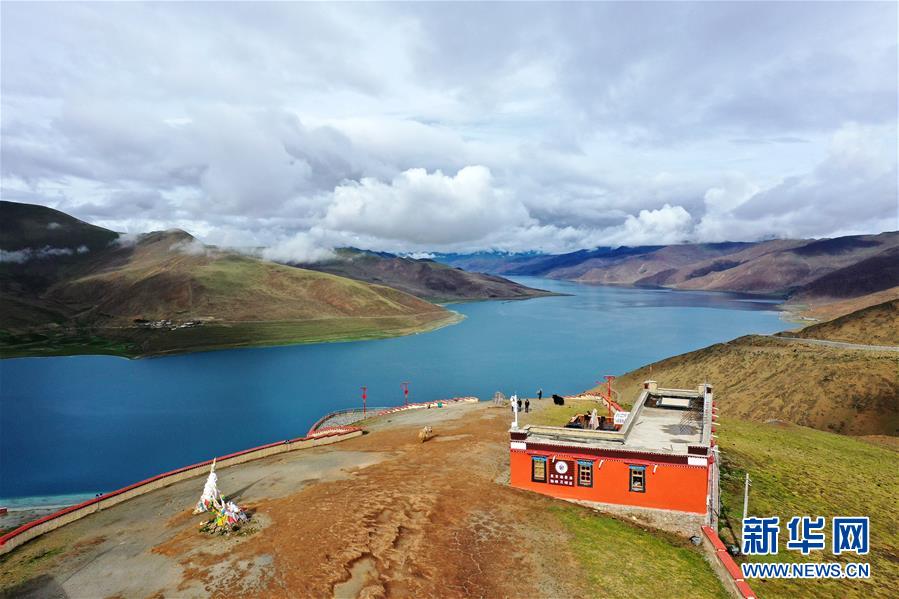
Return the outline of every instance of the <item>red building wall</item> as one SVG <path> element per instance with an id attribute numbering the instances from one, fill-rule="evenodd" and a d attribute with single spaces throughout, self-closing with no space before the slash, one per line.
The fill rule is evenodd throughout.
<path id="1" fill-rule="evenodd" d="M 708 466 L 693 466 L 641 460 L 627 460 L 559 451 L 555 452 L 511 450 L 511 486 L 563 498 L 706 514 L 709 470 Z M 534 456 L 548 457 L 547 472 L 552 470 L 552 458 L 577 461 L 586 459 L 593 461 L 593 487 L 578 487 L 576 467 L 574 474 L 574 486 L 568 486 L 532 481 L 532 460 Z M 645 492 L 630 492 L 630 465 L 645 466 Z"/>

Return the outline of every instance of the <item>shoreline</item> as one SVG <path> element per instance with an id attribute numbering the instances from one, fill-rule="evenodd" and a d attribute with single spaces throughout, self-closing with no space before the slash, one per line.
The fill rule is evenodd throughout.
<path id="1" fill-rule="evenodd" d="M 376 330 L 356 335 L 351 334 L 343 335 L 336 331 L 330 335 L 304 337 L 293 340 L 274 339 L 270 341 L 237 341 L 214 344 L 175 348 L 143 353 L 107 351 L 78 351 L 78 346 L 72 347 L 77 351 L 68 352 L 66 347 L 51 347 L 45 352 L 39 353 L 35 352 L 17 353 L 15 346 L 8 346 L 0 349 L 0 361 L 33 358 L 51 358 L 93 356 L 107 356 L 131 360 L 145 359 L 229 350 L 293 346 L 364 341 L 395 338 L 435 331 L 462 322 L 467 317 L 456 311 L 445 309 L 448 315 L 417 325 L 390 330 Z M 191 331 L 209 331 L 213 329 L 217 332 L 237 326 L 276 326 L 285 325 L 308 326 L 320 321 L 312 320 L 298 321 L 243 321 L 232 323 L 226 323 L 193 329 Z M 110 345 L 121 344 L 113 338 L 102 338 Z M 353 322 L 369 319 L 391 317 L 355 317 Z M 121 326 L 108 329 L 122 330 Z"/>

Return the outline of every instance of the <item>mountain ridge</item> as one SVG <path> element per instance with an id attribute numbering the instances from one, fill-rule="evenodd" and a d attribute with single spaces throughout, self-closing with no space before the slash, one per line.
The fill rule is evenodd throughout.
<path id="1" fill-rule="evenodd" d="M 374 338 L 428 330 L 456 321 L 459 316 L 443 308 L 393 288 L 361 282 L 334 275 L 276 264 L 231 251 L 205 246 L 188 233 L 178 229 L 159 231 L 128 238 L 70 217 L 61 227 L 52 226 L 63 213 L 41 206 L 1 202 L 4 256 L 0 266 L 0 355 L 54 355 L 60 353 L 108 353 L 135 356 L 231 347 Z M 41 255 L 26 250 L 45 242 L 48 236 L 60 245 Z M 72 247 L 88 237 L 94 239 L 84 252 Z M 59 228 L 65 228 L 71 237 L 60 237 Z M 19 231 L 38 232 L 27 239 Z"/>
<path id="2" fill-rule="evenodd" d="M 443 264 L 430 259 L 419 259 L 382 252 L 376 252 L 354 248 L 337 249 L 335 258 L 311 263 L 302 263 L 295 266 L 311 270 L 328 273 L 370 283 L 385 285 L 433 302 L 443 303 L 489 299 L 526 299 L 556 294 L 550 292 L 525 286 L 500 276 L 469 271 Z"/>
<path id="3" fill-rule="evenodd" d="M 490 273 L 532 275 L 595 284 L 664 287 L 678 289 L 738 292 L 760 294 L 804 301 L 853 298 L 899 286 L 899 231 L 876 234 L 817 239 L 778 239 L 755 242 L 729 242 L 605 248 L 582 250 L 560 255 L 504 255 L 500 254 L 442 255 L 437 258 L 448 264 L 463 266 L 475 263 L 490 267 Z"/>

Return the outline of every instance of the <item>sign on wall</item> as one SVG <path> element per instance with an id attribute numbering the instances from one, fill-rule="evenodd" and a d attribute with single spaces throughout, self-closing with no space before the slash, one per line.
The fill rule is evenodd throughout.
<path id="1" fill-rule="evenodd" d="M 557 460 L 551 464 L 549 480 L 550 484 L 569 486 L 574 486 L 574 463 L 566 460 Z"/>

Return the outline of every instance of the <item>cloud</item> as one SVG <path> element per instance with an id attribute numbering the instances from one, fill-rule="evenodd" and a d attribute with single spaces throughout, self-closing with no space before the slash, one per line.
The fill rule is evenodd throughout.
<path id="1" fill-rule="evenodd" d="M 197 239 L 185 239 L 171 245 L 169 249 L 170 251 L 192 256 L 205 256 L 209 254 L 209 249 L 207 246 Z"/>
<path id="2" fill-rule="evenodd" d="M 483 166 L 466 166 L 452 176 L 444 175 L 440 170 L 430 173 L 423 169 L 411 169 L 403 172 L 388 183 L 365 177 L 360 182 L 344 184 L 335 189 L 324 222 L 329 228 L 394 240 L 406 241 L 413 244 L 438 246 L 449 243 L 467 242 L 484 239 L 488 234 L 498 229 L 527 223 L 530 219 L 526 209 L 508 194 L 494 186 L 490 170 Z"/>
<path id="3" fill-rule="evenodd" d="M 50 259 L 61 256 L 70 256 L 76 253 L 81 254 L 89 252 L 89 247 L 82 245 L 76 248 L 44 246 L 40 248 L 25 248 L 18 250 L 9 251 L 5 250 L 0 250 L 0 262 L 21 264 L 34 259 L 41 260 L 46 259 Z"/>
<path id="4" fill-rule="evenodd" d="M 730 190 L 714 189 L 707 191 L 706 200 L 709 208 L 697 226 L 696 237 L 708 240 L 750 240 L 773 234 L 782 237 L 805 237 L 820 236 L 822 228 L 831 234 L 857 234 L 899 229 L 899 172 L 896 159 L 895 128 L 863 126 L 854 123 L 847 123 L 832 135 L 826 156 L 808 172 L 788 177 L 762 190 L 745 181 L 732 183 Z"/>
<path id="5" fill-rule="evenodd" d="M 607 245 L 655 245 L 674 244 L 689 241 L 692 236 L 692 228 L 693 222 L 690 213 L 681 206 L 672 206 L 665 204 L 662 208 L 655 210 L 641 210 L 638 215 L 628 215 L 621 228 L 610 232 Z"/>
<path id="6" fill-rule="evenodd" d="M 0 103 L 0 194 L 4 199 L 44 204 L 127 234 L 177 227 L 190 231 L 207 243 L 228 247 L 269 247 L 284 259 L 305 259 L 343 244 L 403 253 L 484 249 L 566 251 L 597 245 L 669 240 L 709 241 L 777 236 L 820 236 L 898 228 L 895 184 L 897 121 L 897 6 L 893 3 L 709 3 L 698 10 L 688 3 L 484 4 L 461 3 L 272 4 L 260 12 L 239 4 L 74 4 L 12 3 L 4 6 L 0 47 L 3 57 Z"/>
<path id="7" fill-rule="evenodd" d="M 262 257 L 268 260 L 285 263 L 294 264 L 313 263 L 322 261 L 335 257 L 333 249 L 322 246 L 322 240 L 318 239 L 306 232 L 302 232 L 294 235 L 262 251 Z"/>
<path id="8" fill-rule="evenodd" d="M 437 256 L 431 252 L 412 252 L 404 255 L 405 257 L 417 260 L 427 259 L 428 260 L 434 259 Z"/>

